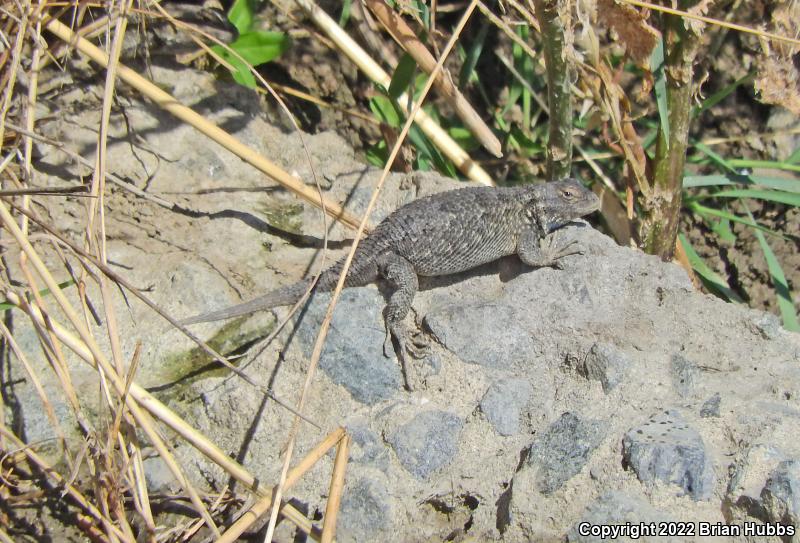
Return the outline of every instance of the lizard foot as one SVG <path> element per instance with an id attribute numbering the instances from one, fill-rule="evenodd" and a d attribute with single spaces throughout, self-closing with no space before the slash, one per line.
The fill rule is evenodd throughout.
<path id="1" fill-rule="evenodd" d="M 414 386 L 411 385 L 410 372 L 410 367 L 407 360 L 407 355 L 414 359 L 418 360 L 427 357 L 431 351 L 430 344 L 420 331 L 412 331 L 408 329 L 401 324 L 394 324 L 387 327 L 386 339 L 384 343 L 384 355 L 390 357 L 393 351 L 400 362 L 405 382 L 405 386 L 407 390 L 412 391 Z M 397 349 L 393 348 L 396 341 Z"/>
<path id="2" fill-rule="evenodd" d="M 551 267 L 561 270 L 563 266 L 560 260 L 566 256 L 575 255 L 584 253 L 583 247 L 578 244 L 577 240 L 572 240 L 561 246 L 557 246 L 555 242 L 555 236 L 548 236 L 543 240 L 541 249 L 542 259 L 541 265 Z"/>

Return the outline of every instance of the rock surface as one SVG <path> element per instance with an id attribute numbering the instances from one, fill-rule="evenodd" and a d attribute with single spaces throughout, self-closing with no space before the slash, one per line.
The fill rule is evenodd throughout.
<path id="1" fill-rule="evenodd" d="M 573 529 L 583 519 L 594 525 L 674 520 L 689 523 L 797 522 L 800 409 L 800 340 L 780 327 L 775 317 L 697 293 L 681 268 L 622 246 L 583 223 L 562 233 L 579 241 L 586 254 L 565 257 L 562 269 L 525 269 L 514 256 L 454 277 L 426 279 L 414 303 L 415 324 L 432 339 L 432 359 L 415 364 L 416 391 L 406 392 L 395 360 L 383 357 L 382 294 L 375 286 L 347 291 L 340 300 L 304 413 L 324 430 L 303 425 L 294 456 L 299 459 L 335 427 L 346 426 L 354 437 L 340 519 L 339 541 L 472 539 L 482 541 L 585 540 Z M 177 318 L 235 303 L 296 280 L 319 268 L 324 226 L 319 214 L 231 154 L 155 107 L 121 94 L 112 121 L 108 158 L 111 172 L 176 205 L 164 207 L 112 186 L 105 200 L 109 261 Z M 207 370 L 192 343 L 137 301 L 130 304 L 114 292 L 123 360 L 130 360 L 138 340 L 144 341 L 137 379 L 264 481 L 277 481 L 291 414 L 233 375 Z M 256 95 L 184 68 L 178 74 L 154 64 L 149 72 L 179 98 L 305 181 L 312 179 L 300 139 L 264 121 Z M 316 296 L 297 330 L 290 323 L 270 344 L 251 347 L 244 371 L 292 405 L 299 395 L 326 297 Z M 378 178 L 378 172 L 357 162 L 351 149 L 334 134 L 302 135 L 329 198 L 360 214 Z M 67 84 L 65 93 L 42 105 L 59 114 L 41 113 L 40 132 L 88 156 L 95 145 L 101 90 L 91 93 Z M 245 319 L 197 326 L 197 334 L 218 340 L 229 353 L 254 344 L 288 314 L 284 308 Z M 434 174 L 390 175 L 372 222 L 412 199 L 458 185 Z M 331 459 L 324 459 L 288 493 L 314 517 L 325 512 Z M 17 378 L 12 386 L 30 442 L 55 437 L 29 382 Z M 40 143 L 37 184 L 63 187 L 84 172 L 63 154 Z M 178 444 L 175 453 L 198 488 L 222 488 L 229 476 L 186 443 Z M 79 199 L 66 198 L 51 207 L 52 221 L 80 240 L 86 207 Z M 637 430 L 652 415 L 670 409 L 671 434 L 646 440 Z M 352 234 L 339 224 L 329 225 L 329 262 L 341 256 Z M 77 389 L 98 390 L 93 370 L 75 360 L 73 378 Z M 57 415 L 70 427 L 70 410 L 52 381 L 45 383 Z M 19 343 L 31 353 L 39 344 L 23 318 L 13 328 Z M 168 487 L 155 464 L 149 472 L 153 485 Z M 41 362 L 41 376 L 53 373 Z M 738 541 L 726 535 L 714 541 Z"/>

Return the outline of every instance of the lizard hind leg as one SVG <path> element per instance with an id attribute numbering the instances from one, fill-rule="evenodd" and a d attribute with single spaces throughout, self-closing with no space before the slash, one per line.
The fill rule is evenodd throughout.
<path id="1" fill-rule="evenodd" d="M 411 263 L 400 255 L 390 253 L 382 256 L 379 262 L 380 274 L 390 286 L 394 289 L 384 310 L 384 317 L 386 328 L 386 338 L 384 344 L 384 354 L 389 356 L 392 349 L 392 340 L 397 341 L 398 348 L 396 352 L 402 366 L 407 390 L 411 390 L 406 354 L 410 354 L 413 358 L 421 358 L 428 353 L 429 346 L 419 334 L 411 331 L 403 322 L 410 310 L 412 302 L 418 290 L 418 277 Z"/>

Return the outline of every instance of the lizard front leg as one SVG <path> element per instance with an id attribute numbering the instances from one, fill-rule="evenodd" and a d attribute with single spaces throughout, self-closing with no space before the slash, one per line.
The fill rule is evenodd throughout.
<path id="1" fill-rule="evenodd" d="M 555 243 L 558 230 L 542 237 L 533 229 L 527 229 L 521 234 L 517 249 L 517 253 L 522 261 L 532 267 L 547 267 L 551 266 L 559 268 L 561 265 L 559 261 L 563 257 L 575 254 L 582 254 L 582 250 L 575 239 L 560 247 Z"/>
<path id="2" fill-rule="evenodd" d="M 396 341 L 399 347 L 396 352 L 402 366 L 407 390 L 412 390 L 409 377 L 409 369 L 405 357 L 407 352 L 415 358 L 421 358 L 426 352 L 428 345 L 417 337 L 404 325 L 403 321 L 411 309 L 411 305 L 418 289 L 418 277 L 411 263 L 401 256 L 393 253 L 388 253 L 380 258 L 378 264 L 381 275 L 394 290 L 384 310 L 384 317 L 386 328 L 386 338 L 384 344 L 384 352 L 388 357 L 392 347 L 392 338 Z"/>

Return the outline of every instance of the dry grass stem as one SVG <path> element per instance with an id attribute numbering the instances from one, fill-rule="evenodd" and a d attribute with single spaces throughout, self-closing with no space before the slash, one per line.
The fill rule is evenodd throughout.
<path id="1" fill-rule="evenodd" d="M 29 218 L 80 257 L 88 261 L 115 283 L 123 287 L 176 328 L 208 354 L 213 360 L 222 364 L 253 387 L 264 393 L 271 399 L 284 408 L 296 415 L 301 416 L 303 420 L 318 428 L 318 424 L 297 412 L 290 406 L 279 398 L 270 390 L 257 383 L 235 366 L 225 357 L 195 335 L 187 328 L 174 319 L 159 306 L 153 302 L 143 293 L 124 278 L 94 257 L 78 247 L 60 234 L 54 227 L 44 222 L 30 212 L 18 208 L 12 204 L 18 211 Z M 278 333 L 280 326 L 270 334 L 270 339 Z M 304 300 L 303 298 L 298 305 Z"/>
<path id="2" fill-rule="evenodd" d="M 78 333 L 82 341 L 91 353 L 91 359 L 97 368 L 100 376 L 110 380 L 117 394 L 122 396 L 124 392 L 124 383 L 101 350 L 84 323 L 70 304 L 47 268 L 14 221 L 6 205 L 3 202 L 0 206 L 0 220 L 15 239 L 22 250 L 27 256 L 38 275 L 42 278 L 64 314 Z M 195 508 L 204 519 L 212 531 L 218 532 L 217 527 L 199 497 L 196 491 L 185 477 L 178 463 L 169 452 L 165 444 L 155 429 L 148 422 L 138 404 L 129 396 L 126 403 L 136 421 L 161 456 L 167 466 L 189 496 Z"/>
<path id="3" fill-rule="evenodd" d="M 250 490 L 261 495 L 270 495 L 270 490 L 260 485 L 256 477 L 240 464 L 231 458 L 207 437 L 186 422 L 139 385 L 132 381 L 129 391 L 130 396 L 140 405 L 203 454 Z M 95 365 L 91 350 L 83 341 L 73 335 L 55 320 L 48 318 L 47 322 L 59 340 L 89 364 Z M 45 325 L 45 317 L 37 308 L 29 305 L 14 292 L 6 291 L 5 295 L 8 302 L 23 308 L 39 325 Z M 307 522 L 303 524 L 303 515 L 287 504 L 282 513 L 302 529 L 310 526 Z"/>
<path id="4" fill-rule="evenodd" d="M 398 106 L 417 123 L 419 127 L 430 139 L 453 163 L 466 177 L 485 185 L 494 185 L 493 180 L 485 170 L 474 161 L 470 157 L 432 118 L 419 108 L 412 108 L 412 113 L 408 109 L 408 104 L 414 102 L 404 92 L 396 101 Z M 345 54 L 372 80 L 385 88 L 389 87 L 391 78 L 331 17 L 310 0 L 297 0 L 297 2 L 336 45 Z"/>
<path id="5" fill-rule="evenodd" d="M 98 509 L 83 494 L 33 451 L 31 447 L 23 443 L 11 430 L 4 426 L 0 426 L 0 434 L 11 443 L 20 451 L 58 486 L 62 488 L 64 492 L 70 495 L 80 507 L 94 519 L 102 525 L 108 537 L 112 539 L 116 538 L 131 543 L 135 543 L 135 540 L 130 538 Z"/>
<path id="6" fill-rule="evenodd" d="M 425 45 L 407 23 L 389 6 L 382 0 L 365 0 L 365 4 L 386 29 L 392 37 L 416 62 L 421 69 L 429 75 L 436 64 L 436 60 Z M 438 92 L 452 100 L 452 104 L 455 112 L 480 143 L 491 153 L 498 158 L 503 156 L 501 143 L 452 81 L 452 76 L 447 70 L 443 70 L 435 80 L 434 85 Z"/>
<path id="7" fill-rule="evenodd" d="M 389 173 L 389 169 L 397 156 L 414 119 L 440 70 L 475 8 L 478 0 L 472 0 L 455 29 L 440 58 L 420 94 L 420 98 L 414 105 L 397 139 L 371 197 L 353 243 L 344 262 L 338 282 L 332 293 L 330 302 L 313 347 L 305 382 L 296 409 L 302 412 L 319 360 L 335 307 L 342 290 L 356 250 L 365 231 L 367 223 Z M 299 424 L 299 419 L 295 419 L 289 435 L 280 481 L 276 493 L 275 504 L 273 508 L 265 540 L 271 541 L 278 513 L 278 508 L 290 461 Z M 317 7 L 316 11 L 322 12 Z"/>
<path id="8" fill-rule="evenodd" d="M 341 502 L 342 493 L 344 488 L 346 468 L 349 456 L 350 436 L 345 434 L 338 444 L 337 449 L 326 508 L 323 524 L 321 543 L 331 543 L 335 537 L 336 523 Z"/>
<path id="9" fill-rule="evenodd" d="M 336 203 L 320 198 L 316 190 L 309 187 L 252 149 L 244 145 L 227 132 L 186 106 L 179 103 L 176 99 L 121 63 L 117 69 L 118 76 L 124 81 L 146 96 L 157 105 L 196 129 L 252 165 L 285 187 L 312 204 L 325 209 L 329 216 L 353 228 L 358 224 L 358 220 Z M 46 28 L 65 42 L 74 42 L 79 51 L 104 67 L 108 66 L 108 56 L 101 50 L 86 40 L 77 36 L 66 26 L 55 20 L 50 20 L 47 24 Z"/>
<path id="10" fill-rule="evenodd" d="M 692 19 L 713 25 L 755 35 L 770 40 L 780 41 L 796 45 L 800 45 L 800 39 L 785 36 L 721 20 L 696 14 L 681 10 L 638 0 L 619 0 L 625 3 L 677 16 L 688 19 Z"/>
<path id="11" fill-rule="evenodd" d="M 287 473 L 285 484 L 286 490 L 292 486 L 309 470 L 334 446 L 341 443 L 344 439 L 348 439 L 343 428 L 337 428 L 315 447 L 293 468 Z M 273 502 L 274 487 L 270 492 L 263 494 L 263 498 L 256 502 L 233 523 L 216 543 L 232 543 L 269 510 Z M 287 505 L 283 504 L 281 512 L 285 515 Z M 305 531 L 309 533 L 314 531 Z"/>

